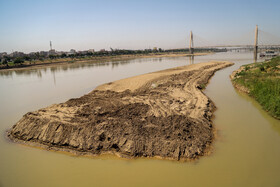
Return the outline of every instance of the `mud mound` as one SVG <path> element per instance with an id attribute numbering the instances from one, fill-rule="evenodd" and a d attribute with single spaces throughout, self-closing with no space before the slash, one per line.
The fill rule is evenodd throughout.
<path id="1" fill-rule="evenodd" d="M 226 62 L 209 62 L 211 63 L 200 64 L 173 69 L 135 77 L 130 79 L 126 79 L 103 85 L 90 93 L 80 98 L 70 100 L 64 103 L 53 105 L 49 107 L 25 114 L 19 122 L 15 124 L 9 133 L 9 137 L 14 140 L 23 143 L 40 145 L 46 147 L 57 150 L 74 151 L 77 153 L 86 154 L 114 153 L 126 157 L 159 157 L 180 160 L 194 159 L 205 154 L 208 151 L 214 136 L 211 121 L 212 112 L 214 108 L 213 104 L 200 90 L 201 86 L 207 83 L 210 78 L 217 70 L 233 64 Z"/>

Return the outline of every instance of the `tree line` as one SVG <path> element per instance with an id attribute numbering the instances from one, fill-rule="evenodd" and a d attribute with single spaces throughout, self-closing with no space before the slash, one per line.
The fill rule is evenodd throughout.
<path id="1" fill-rule="evenodd" d="M 149 49 L 139 50 L 114 49 L 113 49 L 112 50 L 112 47 L 110 51 L 103 50 L 95 52 L 86 51 L 74 53 L 50 54 L 51 55 L 41 54 L 39 52 L 28 54 L 23 55 L 25 56 L 17 57 L 12 57 L 7 55 L 2 57 L 0 57 L 0 64 L 8 66 L 10 64 L 18 65 L 22 65 L 25 62 L 30 62 L 37 60 L 43 61 L 47 59 L 57 59 L 70 58 L 74 59 L 74 58 L 95 57 L 110 56 L 127 55 L 146 54 L 159 53 L 180 52 L 189 52 L 189 49 L 174 49 L 164 50 L 160 48 Z M 210 48 L 208 49 L 195 49 L 195 52 L 207 52 L 205 51 L 220 52 L 225 51 L 225 49 L 216 49 Z"/>

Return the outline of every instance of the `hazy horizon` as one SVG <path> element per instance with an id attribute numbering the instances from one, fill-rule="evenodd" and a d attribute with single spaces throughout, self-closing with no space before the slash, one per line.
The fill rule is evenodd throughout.
<path id="1" fill-rule="evenodd" d="M 259 25 L 259 28 L 265 32 L 260 34 L 260 44 L 280 44 L 280 25 L 278 21 L 280 14 L 279 10 L 280 2 L 275 0 L 261 1 L 243 1 L 239 0 L 231 1 L 222 1 L 218 0 L 210 1 L 203 0 L 195 1 L 188 1 L 179 0 L 169 1 L 165 0 L 159 1 L 129 1 L 125 0 L 115 1 L 110 0 L 105 2 L 97 1 L 67 1 L 63 0 L 57 1 L 52 0 L 48 1 L 13 0 L 9 1 L 0 0 L 0 52 L 5 52 L 20 51 L 28 53 L 34 51 L 45 51 L 49 50 L 49 41 L 52 41 L 54 49 L 58 51 L 69 51 L 70 49 L 81 50 L 93 49 L 97 50 L 102 49 L 116 48 L 125 49 L 141 49 L 157 47 L 165 49 L 187 47 L 188 43 L 189 32 L 192 30 L 195 36 L 194 46 L 230 44 L 253 44 L 255 25 Z"/>

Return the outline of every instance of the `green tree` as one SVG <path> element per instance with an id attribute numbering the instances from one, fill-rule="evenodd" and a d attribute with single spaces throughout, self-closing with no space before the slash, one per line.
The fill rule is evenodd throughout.
<path id="1" fill-rule="evenodd" d="M 2 64 L 8 66 L 8 60 L 5 58 L 2 59 Z"/>
<path id="2" fill-rule="evenodd" d="M 21 64 L 25 61 L 21 58 L 19 57 L 14 60 L 14 64 L 18 64 L 23 65 Z"/>
<path id="3" fill-rule="evenodd" d="M 7 62 L 11 61 L 11 57 L 7 56 L 4 56 L 4 59 L 8 61 Z"/>
<path id="4" fill-rule="evenodd" d="M 22 58 L 26 61 L 29 61 L 29 64 L 31 64 L 32 58 L 29 56 L 25 56 Z"/>
<path id="5" fill-rule="evenodd" d="M 66 53 L 62 53 L 61 56 L 61 58 L 66 58 L 67 57 Z"/>
<path id="6" fill-rule="evenodd" d="M 29 61 L 32 59 L 28 56 L 24 56 L 24 58 L 23 56 L 24 60 Z"/>
<path id="7" fill-rule="evenodd" d="M 51 59 L 55 59 L 57 57 L 54 55 L 49 55 L 50 60 Z"/>
<path id="8" fill-rule="evenodd" d="M 2 60 L 2 64 L 8 66 L 8 62 L 12 59 L 8 56 L 4 56 Z"/>
<path id="9" fill-rule="evenodd" d="M 40 54 L 41 53 L 37 52 L 34 54 L 35 58 L 36 59 L 40 60 Z"/>
<path id="10" fill-rule="evenodd" d="M 70 54 L 69 56 L 72 60 L 76 57 L 75 56 L 74 54 Z"/>

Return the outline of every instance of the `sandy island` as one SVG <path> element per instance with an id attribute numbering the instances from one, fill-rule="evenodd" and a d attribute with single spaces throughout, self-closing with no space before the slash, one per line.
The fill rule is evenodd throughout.
<path id="1" fill-rule="evenodd" d="M 217 70 L 233 65 L 233 63 L 227 62 L 209 62 L 180 67 L 133 77 L 101 85 L 91 92 L 79 98 L 71 99 L 64 103 L 52 105 L 43 109 L 25 114 L 20 121 L 16 123 L 8 133 L 9 137 L 16 142 L 49 149 L 63 151 L 68 151 L 79 154 L 88 154 L 92 155 L 107 154 L 107 153 L 129 158 L 138 157 L 153 157 L 178 160 L 184 160 L 195 159 L 209 152 L 214 136 L 214 130 L 211 120 L 212 113 L 215 107 L 213 103 L 201 90 L 207 83 Z"/>

